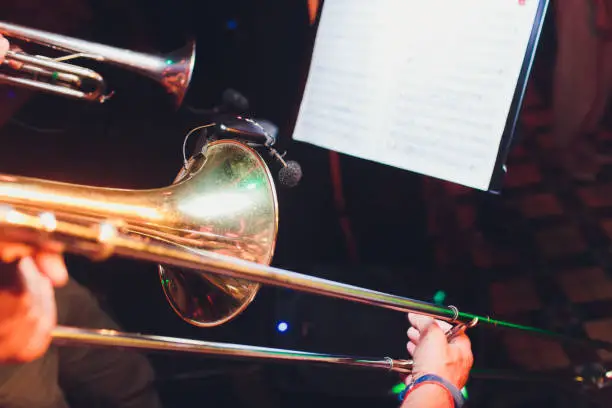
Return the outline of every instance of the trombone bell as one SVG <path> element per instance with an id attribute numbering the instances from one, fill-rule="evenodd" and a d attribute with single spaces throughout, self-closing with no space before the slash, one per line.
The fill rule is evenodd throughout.
<path id="1" fill-rule="evenodd" d="M 250 147 L 231 140 L 223 140 L 209 144 L 202 153 L 192 158 L 181 171 L 172 186 L 147 190 L 131 190 L 85 186 L 16 176 L 0 175 L 0 201 L 7 206 L 0 214 L 0 222 L 5 226 L 0 231 L 1 239 L 37 244 L 62 251 L 69 247 L 72 251 L 102 258 L 113 253 L 113 247 L 104 247 L 119 235 L 145 248 L 155 248 L 155 243 L 163 244 L 173 252 L 188 255 L 204 251 L 267 265 L 271 262 L 276 240 L 278 221 L 278 205 L 273 179 L 263 159 Z M 201 327 L 209 327 L 221 324 L 235 317 L 251 303 L 260 287 L 259 283 L 213 274 L 192 273 L 188 270 L 161 265 L 159 271 L 163 290 L 171 306 L 179 316 L 189 323 Z M 70 239 L 61 240 L 62 225 L 69 225 Z M 161 263 L 164 258 L 163 249 L 154 254 Z"/>
<path id="2" fill-rule="evenodd" d="M 49 47 L 72 54 L 54 59 L 46 57 L 29 55 L 23 52 L 10 51 L 2 66 L 8 73 L 0 73 L 0 82 L 49 93 L 54 93 L 73 98 L 103 103 L 113 94 L 106 92 L 105 80 L 95 71 L 63 62 L 77 58 L 85 58 L 107 63 L 138 73 L 160 83 L 173 98 L 177 108 L 181 105 L 190 84 L 195 62 L 195 42 L 191 41 L 181 49 L 162 56 L 155 56 L 73 38 L 0 21 L 0 34 L 10 39 L 16 39 Z"/>

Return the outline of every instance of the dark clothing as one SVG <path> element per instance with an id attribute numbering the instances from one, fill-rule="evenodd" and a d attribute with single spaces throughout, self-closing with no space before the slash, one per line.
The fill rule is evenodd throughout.
<path id="1" fill-rule="evenodd" d="M 161 403 L 153 386 L 154 373 L 147 359 L 138 353 L 113 349 L 81 347 L 52 347 L 43 357 L 30 363 L 13 365 L 0 365 L 0 406 L 4 408 L 132 408 L 160 408 Z M 71 279 L 66 286 L 56 290 L 56 298 L 58 309 L 58 324 L 94 328 L 119 329 L 118 325 L 102 310 L 93 295 L 86 289 Z"/>

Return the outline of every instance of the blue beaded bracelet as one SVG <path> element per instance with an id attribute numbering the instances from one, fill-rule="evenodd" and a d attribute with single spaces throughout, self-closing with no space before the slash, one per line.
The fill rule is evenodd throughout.
<path id="1" fill-rule="evenodd" d="M 452 384 L 446 380 L 439 376 L 432 374 L 428 374 L 421 376 L 406 387 L 399 395 L 400 401 L 403 401 L 408 393 L 417 385 L 424 382 L 434 382 L 440 385 L 449 391 L 454 401 L 455 408 L 460 408 L 464 405 L 465 401 L 460 391 Z"/>

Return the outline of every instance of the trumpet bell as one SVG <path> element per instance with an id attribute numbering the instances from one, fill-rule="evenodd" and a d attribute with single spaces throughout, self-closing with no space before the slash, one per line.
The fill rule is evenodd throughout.
<path id="1" fill-rule="evenodd" d="M 173 96 L 175 105 L 177 108 L 181 106 L 190 85 L 195 65 L 196 53 L 196 41 L 190 40 L 186 45 L 179 49 L 164 56 L 165 60 L 166 66 L 159 74 L 154 70 L 147 72 L 153 80 L 161 83 L 167 93 Z"/>
<path id="2" fill-rule="evenodd" d="M 138 239 L 143 245 L 154 242 L 170 245 L 174 250 L 189 253 L 208 251 L 262 264 L 270 264 L 274 252 L 278 223 L 278 205 L 273 179 L 265 162 L 257 152 L 249 147 L 232 140 L 212 142 L 199 154 L 190 159 L 179 173 L 173 184 L 163 188 L 144 190 L 132 190 L 85 186 L 24 177 L 0 175 L 0 202 L 15 209 L 14 213 L 2 214 L 9 224 L 24 225 L 18 220 L 12 219 L 20 214 L 33 214 L 37 220 L 41 220 L 44 228 L 36 238 L 19 236 L 19 242 L 37 243 L 52 248 L 66 248 L 66 241 L 53 241 L 54 221 L 87 226 L 89 231 L 97 226 L 112 224 L 123 235 Z M 202 327 L 216 326 L 233 318 L 248 306 L 258 292 L 260 284 L 215 274 L 197 274 L 174 267 L 158 266 L 164 294 L 175 312 L 188 323 Z M 91 232 L 83 232 L 78 243 L 71 239 L 71 249 L 89 254 L 103 245 L 105 230 L 100 229 L 95 242 L 91 242 Z M 3 228 L 0 232 L 0 239 L 6 239 L 11 228 Z M 107 254 L 112 253 L 112 248 L 108 248 Z"/>

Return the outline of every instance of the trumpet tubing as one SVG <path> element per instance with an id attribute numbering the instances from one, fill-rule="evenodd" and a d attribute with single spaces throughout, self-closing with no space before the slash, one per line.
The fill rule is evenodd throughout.
<path id="1" fill-rule="evenodd" d="M 160 83 L 173 98 L 177 107 L 181 105 L 190 83 L 195 63 L 195 42 L 191 41 L 184 47 L 166 55 L 155 56 L 51 33 L 5 22 L 0 22 L 0 33 L 8 38 L 30 42 L 72 54 L 55 59 L 42 56 L 34 56 L 21 52 L 9 51 L 3 65 L 9 73 L 0 73 L 0 82 L 45 92 L 54 93 L 73 98 L 104 103 L 112 94 L 106 93 L 106 84 L 103 78 L 94 71 L 64 62 L 76 58 L 83 58 L 111 64 L 137 73 Z"/>

